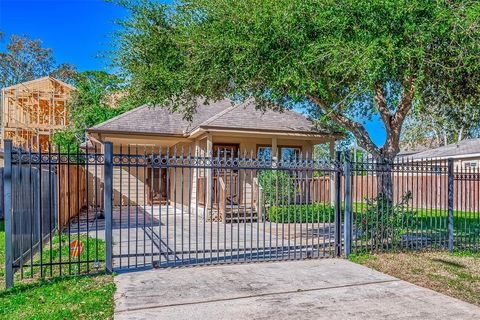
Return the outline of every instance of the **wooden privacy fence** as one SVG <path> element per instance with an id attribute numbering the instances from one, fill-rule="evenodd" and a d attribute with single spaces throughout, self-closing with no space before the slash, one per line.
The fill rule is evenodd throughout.
<path id="1" fill-rule="evenodd" d="M 402 203 L 417 208 L 444 209 L 448 209 L 448 174 L 431 174 L 417 175 L 393 175 L 393 199 L 395 204 Z M 453 202 L 454 210 L 458 210 L 467 211 L 480 209 L 480 174 L 464 174 L 456 173 L 454 175 Z M 330 189 L 336 187 L 330 183 L 330 176 L 323 176 L 304 179 L 299 179 L 296 183 L 302 193 L 303 201 L 306 201 L 305 197 L 308 185 L 309 202 L 318 202 L 327 203 L 331 201 L 332 197 Z M 364 202 L 367 200 L 374 200 L 377 196 L 377 175 L 351 176 L 352 187 L 351 196 L 353 202 Z M 342 175 L 340 189 L 341 199 L 344 199 L 344 178 Z"/>
<path id="2" fill-rule="evenodd" d="M 301 200 L 303 204 L 307 204 L 304 202 L 312 203 L 316 203 L 320 202 L 323 203 L 327 203 L 331 201 L 330 188 L 331 190 L 330 183 L 331 179 L 328 175 L 326 176 L 303 178 L 296 178 L 294 182 L 291 182 L 298 188 L 297 193 L 297 205 Z"/>
<path id="3" fill-rule="evenodd" d="M 444 209 L 448 209 L 448 174 L 443 174 L 439 175 L 432 174 L 428 175 L 413 175 L 409 176 L 393 175 L 393 197 L 394 203 L 404 203 L 417 208 Z M 454 200 L 453 204 L 455 210 L 470 210 L 479 209 L 480 201 L 480 180 L 478 174 L 474 176 L 463 177 L 458 174 L 454 174 Z M 371 200 L 377 197 L 377 175 L 370 175 L 366 176 L 351 176 L 352 186 L 352 202 L 363 202 L 367 199 Z M 343 200 L 344 180 L 342 176 L 341 191 Z"/>
<path id="4" fill-rule="evenodd" d="M 66 165 L 62 164 L 62 165 L 57 166 L 57 183 L 58 205 L 58 223 L 59 229 L 61 229 L 68 224 L 69 220 L 78 216 L 82 209 L 87 205 L 86 182 L 86 175 L 84 167 L 74 164 Z"/>

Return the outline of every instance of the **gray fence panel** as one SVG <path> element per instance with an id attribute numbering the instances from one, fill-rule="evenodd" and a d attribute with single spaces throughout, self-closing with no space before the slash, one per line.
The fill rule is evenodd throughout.
<path id="1" fill-rule="evenodd" d="M 56 201 L 49 201 L 51 194 L 56 195 L 55 189 L 56 181 L 54 173 L 50 174 L 45 170 L 41 171 L 37 168 L 22 167 L 14 165 L 12 169 L 12 181 L 16 181 L 12 185 L 12 192 L 13 196 L 12 203 L 14 208 L 12 220 L 13 234 L 13 261 L 15 265 L 21 264 L 30 259 L 37 253 L 40 245 L 50 233 L 55 231 L 56 227 Z M 49 185 L 49 176 L 51 180 Z"/>
<path id="2" fill-rule="evenodd" d="M 4 191 L 3 184 L 3 173 L 4 169 L 2 168 L 0 168 L 0 196 L 1 194 L 0 201 L 0 219 L 4 219 L 5 218 L 4 213 L 4 209 L 3 192 Z"/>

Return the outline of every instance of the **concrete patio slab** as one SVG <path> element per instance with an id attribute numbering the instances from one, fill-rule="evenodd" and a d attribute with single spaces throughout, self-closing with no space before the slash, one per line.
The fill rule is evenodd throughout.
<path id="1" fill-rule="evenodd" d="M 480 319 L 480 308 L 429 290 L 408 283 L 359 265 L 341 259 L 324 259 L 312 260 L 187 268 L 153 270 L 120 274 L 114 278 L 118 288 L 115 297 L 115 319 L 326 319 Z"/>

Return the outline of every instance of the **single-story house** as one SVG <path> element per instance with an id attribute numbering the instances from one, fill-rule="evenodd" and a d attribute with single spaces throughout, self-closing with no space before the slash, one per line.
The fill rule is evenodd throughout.
<path id="1" fill-rule="evenodd" d="M 332 152 L 335 141 L 342 138 L 342 134 L 323 130 L 318 130 L 310 120 L 298 112 L 287 110 L 281 112 L 270 110 L 262 111 L 257 109 L 251 100 L 241 103 L 235 103 L 228 99 L 207 104 L 199 100 L 197 110 L 190 122 L 186 120 L 181 112 L 170 112 L 167 108 L 141 106 L 93 127 L 87 130 L 89 142 L 102 151 L 104 142 L 113 142 L 114 153 L 127 153 L 129 147 L 132 154 L 138 151 L 142 155 L 145 146 L 149 155 L 152 149 L 158 154 L 160 149 L 163 155 L 168 151 L 171 155 L 175 152 L 201 157 L 210 155 L 217 156 L 236 156 L 251 155 L 265 157 L 276 155 L 281 158 L 298 156 L 301 152 L 304 157 L 311 157 L 316 144 L 329 144 Z M 122 197 L 114 197 L 114 205 L 130 203 L 141 205 L 171 202 L 176 193 L 178 202 L 186 205 L 197 201 L 207 207 L 211 193 L 215 194 L 216 176 L 210 182 L 210 170 L 196 170 L 191 174 L 168 174 L 165 170 L 143 171 L 143 168 L 125 168 L 115 167 L 113 184 L 115 193 L 122 187 Z M 253 181 L 249 178 L 244 178 L 249 180 L 231 184 L 242 186 L 239 190 L 234 190 L 236 202 L 245 203 L 244 195 L 251 192 Z M 183 184 L 184 198 L 178 199 Z M 129 199 L 124 198 L 129 186 L 130 182 Z M 241 175 L 234 175 L 233 179 L 243 179 Z"/>
<path id="2" fill-rule="evenodd" d="M 426 162 L 430 162 L 445 163 L 450 158 L 454 160 L 454 168 L 461 168 L 467 170 L 472 169 L 478 170 L 480 163 L 480 139 L 469 139 L 436 148 L 423 151 L 408 155 L 405 157 L 419 163 L 421 161 Z"/>

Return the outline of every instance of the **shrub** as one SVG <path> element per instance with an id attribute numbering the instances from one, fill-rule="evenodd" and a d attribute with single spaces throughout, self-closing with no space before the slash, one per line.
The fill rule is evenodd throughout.
<path id="1" fill-rule="evenodd" d="M 335 215 L 335 211 L 334 207 L 328 204 L 320 203 L 315 204 L 301 205 L 272 206 L 268 209 L 267 216 L 268 220 L 274 222 L 287 223 L 291 223 L 295 222 L 300 223 L 305 223 L 334 222 Z"/>
<path id="2" fill-rule="evenodd" d="M 295 188 L 293 179 L 287 171 L 277 170 L 261 170 L 258 175 L 259 183 L 263 190 L 264 200 L 267 205 L 271 202 L 273 203 L 282 201 L 286 203 L 293 202 L 295 195 Z"/>
<path id="3" fill-rule="evenodd" d="M 380 196 L 367 202 L 363 212 L 354 213 L 354 221 L 360 221 L 360 223 L 356 225 L 357 231 L 357 235 L 378 245 L 383 244 L 395 243 L 399 241 L 401 236 L 405 233 L 405 228 L 412 219 L 413 215 L 412 211 L 406 209 L 405 204 L 410 200 L 410 195 L 406 193 L 400 203 L 394 204 L 386 198 Z M 400 221 L 406 221 L 405 225 Z"/>

